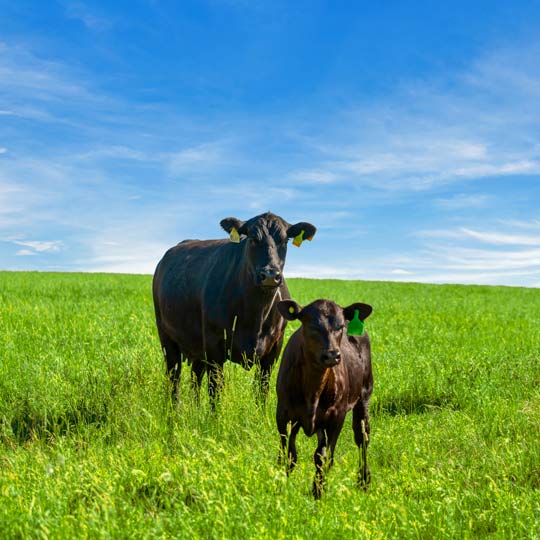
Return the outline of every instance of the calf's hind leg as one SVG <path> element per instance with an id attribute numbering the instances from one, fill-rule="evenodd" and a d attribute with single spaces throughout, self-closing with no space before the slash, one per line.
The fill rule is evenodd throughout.
<path id="1" fill-rule="evenodd" d="M 368 412 L 368 402 L 359 401 L 353 410 L 353 427 L 355 442 L 361 452 L 361 456 L 358 475 L 358 485 L 366 489 L 371 480 L 370 470 L 367 464 L 367 450 L 369 443 L 370 426 Z"/>

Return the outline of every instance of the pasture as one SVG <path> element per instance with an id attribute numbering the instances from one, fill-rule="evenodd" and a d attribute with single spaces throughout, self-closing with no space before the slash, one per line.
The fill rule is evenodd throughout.
<path id="1" fill-rule="evenodd" d="M 298 435 L 298 466 L 289 479 L 277 464 L 279 442 L 274 417 L 276 401 L 274 369 L 269 397 L 264 409 L 255 405 L 253 373 L 228 363 L 225 370 L 225 388 L 216 414 L 211 413 L 205 391 L 199 407 L 195 404 L 186 365 L 182 371 L 179 410 L 170 406 L 164 363 L 155 329 L 150 276 L 0 272 L 0 538 L 400 538 L 540 538 L 540 289 L 288 279 L 292 297 L 302 304 L 324 296 L 345 305 L 357 300 L 373 305 L 374 311 L 365 326 L 371 336 L 375 385 L 371 405 L 372 437 L 368 455 L 373 483 L 366 494 L 355 487 L 359 455 L 353 440 L 350 415 L 337 444 L 335 465 L 328 476 L 327 491 L 320 502 L 310 495 L 316 439 Z M 288 325 L 287 338 L 298 325 Z"/>

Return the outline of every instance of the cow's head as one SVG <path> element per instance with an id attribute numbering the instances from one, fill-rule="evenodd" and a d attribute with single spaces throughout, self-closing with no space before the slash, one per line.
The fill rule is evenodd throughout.
<path id="1" fill-rule="evenodd" d="M 264 213 L 245 222 L 232 217 L 223 219 L 220 223 L 224 230 L 231 234 L 231 241 L 239 243 L 244 255 L 244 262 L 247 271 L 257 286 L 274 288 L 280 285 L 283 279 L 282 275 L 286 257 L 288 238 L 294 238 L 297 246 L 304 240 L 311 240 L 317 230 L 312 224 L 304 222 L 291 225 L 282 218 L 271 213 Z"/>
<path id="2" fill-rule="evenodd" d="M 355 316 L 355 312 L 359 312 L 356 316 L 363 321 L 372 313 L 372 306 L 361 303 L 355 303 L 347 307 L 343 308 L 331 300 L 317 300 L 303 308 L 292 300 L 284 300 L 279 302 L 277 306 L 280 313 L 287 321 L 300 320 L 306 349 L 315 360 L 320 367 L 333 367 L 341 362 L 341 342 L 346 330 L 347 325 Z"/>

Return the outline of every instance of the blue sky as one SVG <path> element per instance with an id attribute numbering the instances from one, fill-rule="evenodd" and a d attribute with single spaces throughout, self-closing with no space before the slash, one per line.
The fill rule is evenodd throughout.
<path id="1" fill-rule="evenodd" d="M 305 219 L 319 227 L 313 242 L 289 249 L 285 275 L 411 281 L 540 286 L 540 1 L 460 2 L 297 2 L 245 0 L 95 2 L 0 0 L 0 269 L 152 273 L 164 250 L 184 238 L 224 238 L 218 222 L 227 215 L 245 219 L 270 209 L 292 223 Z"/>

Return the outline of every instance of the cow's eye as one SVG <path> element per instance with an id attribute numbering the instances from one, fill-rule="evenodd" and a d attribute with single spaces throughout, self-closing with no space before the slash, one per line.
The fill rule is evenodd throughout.
<path id="1" fill-rule="evenodd" d="M 259 238 L 255 237 L 251 237 L 251 240 L 253 244 L 257 245 L 261 243 L 261 240 Z"/>
<path id="2" fill-rule="evenodd" d="M 344 329 L 344 324 L 338 324 L 335 326 L 335 330 L 337 331 L 340 331 Z"/>

